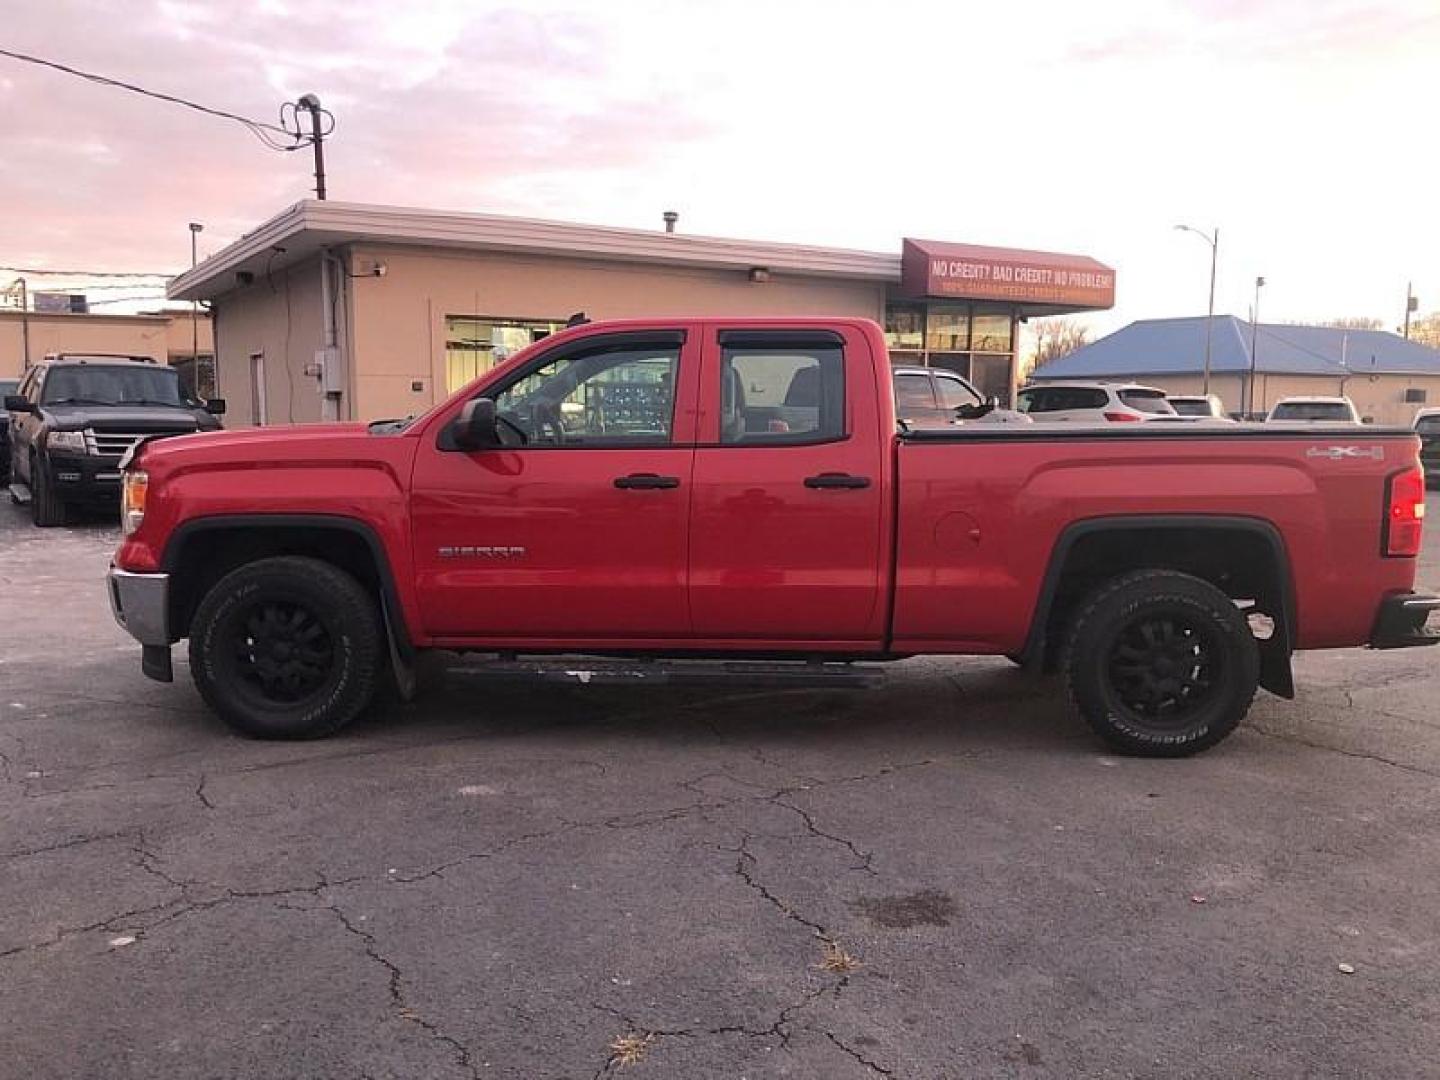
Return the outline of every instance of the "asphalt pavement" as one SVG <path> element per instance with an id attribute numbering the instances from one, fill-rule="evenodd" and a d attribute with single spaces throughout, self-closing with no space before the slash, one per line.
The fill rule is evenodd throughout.
<path id="1" fill-rule="evenodd" d="M 20 1078 L 591 1078 L 1412 1077 L 1440 1075 L 1440 651 L 1343 651 L 1299 657 L 1297 702 L 1261 695 L 1245 728 L 1213 752 L 1184 761 L 1141 761 L 1108 754 L 1063 707 L 1058 687 L 991 660 L 916 660 L 893 666 L 885 688 L 866 691 L 492 686 L 454 664 L 442 689 L 419 704 L 385 707 L 330 741 L 278 745 L 235 738 L 201 706 L 178 649 L 175 685 L 145 681 L 134 644 L 111 622 L 100 581 L 118 534 L 108 521 L 43 532 L 3 503 L 0 537 L 0 1076 Z M 1440 588 L 1440 542 L 1431 529 L 1421 580 Z"/>

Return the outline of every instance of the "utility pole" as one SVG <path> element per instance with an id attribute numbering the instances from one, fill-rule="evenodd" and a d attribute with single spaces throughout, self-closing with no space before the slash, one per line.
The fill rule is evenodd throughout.
<path id="1" fill-rule="evenodd" d="M 29 309 L 28 290 L 26 278 L 22 277 L 18 279 L 22 317 L 22 344 L 23 352 L 22 367 L 24 371 L 28 371 L 31 365 L 29 323 L 28 315 Z"/>
<path id="2" fill-rule="evenodd" d="M 1410 329 L 1411 315 L 1418 310 L 1418 298 L 1413 295 L 1412 286 L 1413 282 L 1407 282 L 1407 292 L 1404 319 L 1404 329 L 1403 334 L 1404 338 L 1408 340 L 1410 336 Z"/>
<path id="3" fill-rule="evenodd" d="M 198 300 L 192 300 L 192 366 L 195 393 L 199 396 L 201 369 L 198 347 Z M 203 229 L 203 224 L 196 222 L 190 222 L 188 226 L 191 237 L 192 270 L 198 265 L 198 235 Z"/>
<path id="4" fill-rule="evenodd" d="M 1203 373 L 1203 392 L 1207 397 L 1210 393 L 1212 342 L 1214 307 L 1218 253 L 1218 226 L 1214 227 L 1211 234 L 1184 224 L 1175 226 L 1177 230 L 1191 232 L 1199 236 L 1209 244 L 1212 254 L 1209 287 L 1209 296 L 1205 334 Z"/>
<path id="5" fill-rule="evenodd" d="M 311 119 L 311 132 L 310 137 L 314 155 L 314 172 L 316 183 L 315 191 L 317 199 L 323 201 L 327 199 L 323 150 L 323 135 L 321 125 L 321 102 L 315 94 L 307 93 L 296 102 L 297 107 L 308 111 Z"/>
<path id="6" fill-rule="evenodd" d="M 1252 309 L 1252 330 L 1249 367 L 1248 401 L 1246 411 L 1247 417 L 1254 412 L 1254 386 L 1256 375 L 1256 351 L 1258 339 L 1258 326 L 1260 290 L 1266 283 L 1264 276 L 1257 276 L 1255 283 L 1255 297 Z"/>

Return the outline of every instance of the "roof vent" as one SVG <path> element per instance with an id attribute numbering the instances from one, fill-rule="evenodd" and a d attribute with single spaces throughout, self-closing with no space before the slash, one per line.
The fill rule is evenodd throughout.
<path id="1" fill-rule="evenodd" d="M 666 233 L 674 233 L 676 225 L 678 221 L 679 213 L 673 210 L 668 210 L 663 212 L 662 216 L 664 223 Z"/>

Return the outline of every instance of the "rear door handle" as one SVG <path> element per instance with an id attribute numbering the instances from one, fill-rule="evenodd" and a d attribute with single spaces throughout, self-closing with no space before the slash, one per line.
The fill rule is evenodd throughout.
<path id="1" fill-rule="evenodd" d="M 678 477 L 661 475 L 653 473 L 634 473 L 628 475 L 615 478 L 613 482 L 614 486 L 619 489 L 673 489 L 680 487 L 680 481 Z"/>
<path id="2" fill-rule="evenodd" d="M 830 472 L 804 478 L 804 487 L 815 489 L 860 489 L 867 488 L 871 482 L 868 477 L 856 476 L 847 473 Z"/>

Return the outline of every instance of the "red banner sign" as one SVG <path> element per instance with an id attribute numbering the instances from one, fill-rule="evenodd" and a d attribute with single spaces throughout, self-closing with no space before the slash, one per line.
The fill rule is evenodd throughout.
<path id="1" fill-rule="evenodd" d="M 902 287 L 909 295 L 948 298 L 983 299 L 1062 306 L 1077 309 L 1107 309 L 1114 305 L 1115 277 L 1113 269 L 1086 257 L 905 239 L 902 258 Z"/>

